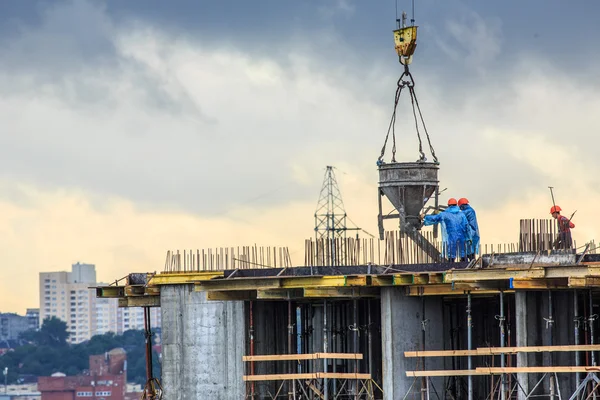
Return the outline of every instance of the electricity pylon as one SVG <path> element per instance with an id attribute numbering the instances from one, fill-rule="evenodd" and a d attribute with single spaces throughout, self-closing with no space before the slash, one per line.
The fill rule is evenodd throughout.
<path id="1" fill-rule="evenodd" d="M 327 166 L 315 214 L 315 236 L 318 243 L 321 238 L 324 245 L 330 250 L 329 255 L 325 261 L 326 265 L 343 265 L 346 259 L 346 232 L 349 230 L 358 230 L 361 228 L 348 228 L 346 225 L 347 214 L 346 214 L 342 198 L 332 166 Z"/>

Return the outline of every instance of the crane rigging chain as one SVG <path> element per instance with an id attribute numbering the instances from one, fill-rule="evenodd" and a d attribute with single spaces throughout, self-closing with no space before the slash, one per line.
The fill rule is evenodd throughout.
<path id="1" fill-rule="evenodd" d="M 390 132 L 392 133 L 392 157 L 391 162 L 395 162 L 396 144 L 395 126 L 398 102 L 403 89 L 408 88 L 411 99 L 411 103 L 418 141 L 419 141 L 419 152 L 420 156 L 419 161 L 427 161 L 423 150 L 422 141 L 419 128 L 419 120 L 420 120 L 427 139 L 430 150 L 435 163 L 439 163 L 430 139 L 418 101 L 414 88 L 415 84 L 413 77 L 409 70 L 408 64 L 404 64 L 404 71 L 398 80 L 392 115 L 382 150 L 377 162 L 379 166 L 382 162 L 383 156 L 384 156 Z M 417 111 L 419 116 L 417 118 Z"/>

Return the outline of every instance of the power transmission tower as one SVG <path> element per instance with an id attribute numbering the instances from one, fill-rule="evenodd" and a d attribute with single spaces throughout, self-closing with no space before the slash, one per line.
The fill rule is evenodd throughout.
<path id="1" fill-rule="evenodd" d="M 332 166 L 327 166 L 315 214 L 315 234 L 317 246 L 321 240 L 326 250 L 325 265 L 344 265 L 346 258 L 346 234 L 347 230 L 357 230 L 360 228 L 347 228 L 346 223 L 347 216 L 344 206 L 342 198 Z"/>

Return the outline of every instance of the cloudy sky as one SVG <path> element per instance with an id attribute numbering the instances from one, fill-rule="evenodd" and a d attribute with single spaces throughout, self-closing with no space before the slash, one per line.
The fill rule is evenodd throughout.
<path id="1" fill-rule="evenodd" d="M 68 270 L 74 261 L 96 263 L 99 279 L 110 281 L 132 272 L 162 271 L 166 250 L 259 244 L 289 246 L 295 264 L 303 263 L 303 240 L 313 234 L 315 208 L 326 165 L 334 165 L 348 214 L 361 227 L 376 234 L 377 174 L 375 163 L 384 140 L 400 68 L 393 47 L 395 1 L 321 0 L 285 1 L 98 0 L 4 1 L 0 2 L 0 250 L 3 255 L 3 278 L 0 282 L 1 311 L 18 311 L 38 305 L 38 271 Z M 412 67 L 420 103 L 441 167 L 440 177 L 445 196 L 468 197 L 478 212 L 484 243 L 516 242 L 520 218 L 546 218 L 551 203 L 548 186 L 555 186 L 557 201 L 569 214 L 576 209 L 576 241 L 600 238 L 596 206 L 600 201 L 599 157 L 600 85 L 597 17 L 600 5 L 596 0 L 464 1 L 416 0 L 416 16 L 419 27 L 419 44 Z M 418 157 L 416 134 L 411 123 L 410 104 L 405 97 L 399 107 L 397 159 L 411 161 Z M 411 8 L 408 0 L 399 0 L 399 10 Z"/>

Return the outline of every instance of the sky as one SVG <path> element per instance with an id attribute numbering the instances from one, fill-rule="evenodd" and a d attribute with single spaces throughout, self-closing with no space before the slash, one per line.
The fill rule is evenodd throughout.
<path id="1" fill-rule="evenodd" d="M 314 215 L 326 165 L 333 165 L 349 217 L 362 228 L 377 233 L 377 160 L 383 144 L 392 109 L 397 80 L 402 71 L 393 48 L 396 8 L 395 1 L 321 0 L 288 1 L 94 0 L 5 0 L 0 5 L 0 249 L 3 255 L 3 278 L 0 282 L 1 311 L 24 312 L 26 307 L 38 307 L 38 272 L 68 270 L 73 262 L 95 263 L 99 280 L 113 281 L 133 272 L 162 272 L 166 251 L 249 245 L 288 246 L 295 265 L 303 262 L 304 239 L 313 236 Z M 443 197 L 467 197 L 477 211 L 483 243 L 517 242 L 520 218 L 547 218 L 552 203 L 548 186 L 554 186 L 556 201 L 569 214 L 576 209 L 574 237 L 579 243 L 600 238 L 596 206 L 600 201 L 599 157 L 600 101 L 597 41 L 600 31 L 596 18 L 600 5 L 596 0 L 565 1 L 543 0 L 490 2 L 415 0 L 415 17 L 419 30 L 418 45 L 411 68 L 418 98 L 439 162 Z M 399 103 L 396 159 L 413 162 L 419 155 L 409 102 L 404 96 Z M 398 0 L 398 9 L 411 12 L 411 2 Z"/>

